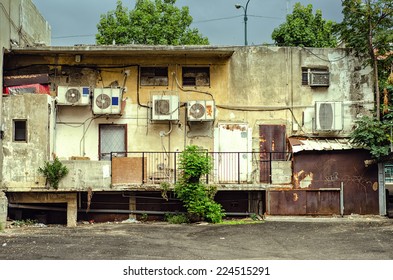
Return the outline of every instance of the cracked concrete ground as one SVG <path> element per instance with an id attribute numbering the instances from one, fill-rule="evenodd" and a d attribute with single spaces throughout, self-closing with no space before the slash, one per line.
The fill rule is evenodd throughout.
<path id="1" fill-rule="evenodd" d="M 0 260 L 130 260 L 134 259 L 153 260 L 191 260 L 249 259 L 268 260 L 324 260 L 328 259 L 337 260 L 372 260 L 393 259 L 393 221 L 385 218 L 305 218 L 278 218 L 270 217 L 266 220 L 256 224 L 230 225 L 197 224 L 185 225 L 173 225 L 165 223 L 151 223 L 131 224 L 113 223 L 81 225 L 75 228 L 67 228 L 62 226 L 9 228 L 0 234 Z"/>

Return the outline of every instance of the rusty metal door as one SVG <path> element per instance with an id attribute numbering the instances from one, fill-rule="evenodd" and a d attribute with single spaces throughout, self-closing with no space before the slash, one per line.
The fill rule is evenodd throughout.
<path id="1" fill-rule="evenodd" d="M 271 160 L 285 160 L 286 144 L 286 130 L 285 125 L 260 125 L 259 128 L 260 157 L 260 183 L 271 183 Z"/>

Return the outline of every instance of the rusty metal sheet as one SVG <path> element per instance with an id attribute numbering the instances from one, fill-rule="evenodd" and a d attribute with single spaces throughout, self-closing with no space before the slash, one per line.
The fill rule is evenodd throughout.
<path id="1" fill-rule="evenodd" d="M 260 157 L 260 183 L 270 183 L 271 170 L 270 161 L 273 160 L 281 160 L 285 159 L 286 145 L 286 130 L 285 125 L 260 125 L 259 128 Z"/>
<path id="2" fill-rule="evenodd" d="M 5 87 L 16 86 L 26 85 L 35 84 L 48 84 L 49 82 L 49 78 L 48 74 L 32 74 L 28 75 L 8 76 L 4 76 L 4 85 Z"/>
<path id="3" fill-rule="evenodd" d="M 370 159 L 369 153 L 364 150 L 342 150 L 340 151 L 306 151 L 300 152 L 294 155 L 293 168 L 294 188 L 303 189 L 340 188 L 342 182 L 344 186 L 344 204 L 345 210 L 344 214 L 379 214 L 378 181 L 378 172 L 377 165 L 365 167 L 364 161 Z"/>
<path id="4" fill-rule="evenodd" d="M 325 215 L 340 214 L 340 196 L 339 191 L 325 191 L 303 190 L 283 190 L 281 191 L 269 191 L 269 200 L 270 210 L 269 214 L 274 215 Z"/>
<path id="5" fill-rule="evenodd" d="M 268 191 L 269 207 L 268 214 L 273 215 L 306 215 L 306 194 L 304 191 L 290 190 L 284 190 L 282 191 Z"/>
<path id="6" fill-rule="evenodd" d="M 307 214 L 312 215 L 325 215 L 340 214 L 340 191 L 306 191 L 306 197 L 307 205 L 306 209 Z"/>
<path id="7" fill-rule="evenodd" d="M 297 153 L 303 151 L 320 151 L 327 150 L 325 151 L 336 150 L 347 150 L 356 148 L 357 149 L 359 148 L 350 143 L 350 139 L 336 139 L 338 138 L 330 139 L 303 139 L 290 137 L 289 140 L 293 153 Z"/>

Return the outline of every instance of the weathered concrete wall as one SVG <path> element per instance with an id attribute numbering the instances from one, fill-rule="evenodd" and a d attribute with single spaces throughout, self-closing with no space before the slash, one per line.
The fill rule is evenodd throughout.
<path id="1" fill-rule="evenodd" d="M 42 16 L 31 0 L 0 0 L 0 14 L 1 12 L 0 21 L 0 46 L 9 49 L 11 41 L 18 46 L 32 46 L 37 44 L 41 45 L 43 44 L 50 45 L 51 41 L 51 28 L 47 21 Z"/>
<path id="2" fill-rule="evenodd" d="M 270 47 L 257 46 L 237 48 L 230 61 L 230 70 L 228 98 L 224 104 L 231 106 L 228 110 L 220 110 L 220 118 L 231 120 L 245 119 L 255 126 L 262 124 L 284 124 L 287 128 L 287 135 L 328 136 L 348 136 L 352 129 L 354 121 L 359 114 L 368 114 L 373 107 L 374 98 L 372 88 L 371 69 L 362 67 L 361 62 L 345 49 L 313 49 L 278 47 Z M 316 101 L 342 101 L 344 106 L 343 113 L 344 127 L 342 131 L 322 133 L 314 130 L 315 106 Z M 327 68 L 330 73 L 330 87 L 311 87 L 307 85 L 302 85 L 302 67 L 315 68 Z M 246 109 L 250 106 L 259 112 L 243 111 L 233 111 L 235 105 Z M 253 129 L 255 142 L 257 144 L 257 129 Z"/>
<path id="3" fill-rule="evenodd" d="M 6 196 L 4 192 L 0 192 L 0 231 L 1 231 L 6 228 L 7 215 L 8 205 L 8 201 Z"/>
<path id="4" fill-rule="evenodd" d="M 2 171 L 3 177 L 2 188 L 7 190 L 9 187 L 26 188 L 28 189 L 42 185 L 42 178 L 38 173 L 38 168 L 43 166 L 44 162 L 50 159 L 52 149 L 50 139 L 50 123 L 54 121 L 54 105 L 51 98 L 47 95 L 25 94 L 24 95 L 8 96 L 3 99 L 2 109 L 4 113 L 2 121 L 4 130 L 3 148 L 4 162 Z M 27 141 L 14 141 L 13 137 L 14 127 L 14 120 L 26 120 L 27 126 Z"/>
<path id="5" fill-rule="evenodd" d="M 73 156 L 86 156 L 93 160 L 98 160 L 99 124 L 127 124 L 127 151 L 172 151 L 181 150 L 188 144 L 198 144 L 211 151 L 214 151 L 213 130 L 219 123 L 248 123 L 253 132 L 252 145 L 253 150 L 259 150 L 259 124 L 285 125 L 288 136 L 294 135 L 315 136 L 348 136 L 352 129 L 355 118 L 360 114 L 367 114 L 373 105 L 372 83 L 369 68 L 363 69 L 360 62 L 345 49 L 310 49 L 279 47 L 254 46 L 252 47 L 233 47 L 234 53 L 231 57 L 180 55 L 149 55 L 143 52 L 118 54 L 113 52 L 104 56 L 96 55 L 93 51 L 84 53 L 81 57 L 81 62 L 75 62 L 75 56 L 78 52 L 78 48 L 73 48 L 72 54 L 58 54 L 49 48 L 47 56 L 33 55 L 13 56 L 12 64 L 19 67 L 27 63 L 59 64 L 56 68 L 43 67 L 42 71 L 53 72 L 52 86 L 64 85 L 100 87 L 106 87 L 112 84 L 124 85 L 126 89 L 124 96 L 126 105 L 122 117 L 106 116 L 94 119 L 90 107 L 59 106 L 59 121 L 56 128 L 56 154 L 65 160 Z M 180 106 L 191 100 L 208 100 L 212 97 L 200 91 L 212 94 L 216 103 L 216 119 L 213 125 L 207 127 L 201 135 L 195 134 L 194 127 L 187 125 L 185 106 L 179 107 L 179 121 L 170 126 L 168 122 L 157 123 L 149 121 L 151 111 L 144 107 L 151 105 L 151 95 L 158 91 L 170 91 L 179 96 Z M 343 101 L 343 130 L 323 132 L 315 130 L 315 104 L 319 101 Z M 210 86 L 188 87 L 186 93 L 177 87 L 177 81 L 181 81 L 181 67 L 189 65 L 210 66 Z M 143 86 L 139 84 L 139 66 L 160 65 L 168 66 L 168 86 Z M 330 71 L 330 87 L 312 87 L 302 84 L 302 67 L 324 67 Z M 105 70 L 105 65 L 127 65 L 122 68 Z M 84 68 L 79 65 L 96 65 L 95 68 Z M 126 79 L 124 73 L 128 70 L 130 74 Z M 167 136 L 161 136 L 163 132 L 170 132 Z M 101 72 L 96 71 L 104 66 Z"/>
<path id="6" fill-rule="evenodd" d="M 77 194 L 72 192 L 66 193 L 38 193 L 30 192 L 28 193 L 8 193 L 9 201 L 11 203 L 67 203 L 67 227 L 75 227 L 77 224 Z"/>
<path id="7" fill-rule="evenodd" d="M 79 160 L 73 161 L 62 161 L 67 166 L 69 170 L 69 174 L 64 178 L 60 182 L 59 191 L 65 190 L 70 191 L 88 191 L 88 189 L 95 191 L 106 191 L 111 190 L 111 161 L 101 161 Z"/>
<path id="8" fill-rule="evenodd" d="M 292 161 L 272 161 L 271 164 L 271 176 L 272 184 L 276 185 L 285 184 L 291 184 L 292 180 Z"/>

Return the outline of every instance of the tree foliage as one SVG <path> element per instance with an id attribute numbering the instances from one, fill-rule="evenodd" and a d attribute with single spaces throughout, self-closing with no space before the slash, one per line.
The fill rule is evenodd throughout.
<path id="1" fill-rule="evenodd" d="M 351 135 L 352 141 L 355 144 L 363 147 L 369 150 L 373 158 L 378 159 L 388 154 L 389 152 L 391 138 L 390 133 L 390 125 L 385 121 L 380 121 L 373 117 L 367 116 L 363 116 L 362 118 L 356 121 L 356 128 Z"/>
<path id="2" fill-rule="evenodd" d="M 393 51 L 393 0 L 342 0 L 343 12 L 344 17 L 342 23 L 339 24 L 337 30 L 341 39 L 347 47 L 353 48 L 358 55 L 364 57 L 369 65 L 373 68 L 376 99 L 376 118 L 380 120 L 380 96 L 379 79 L 385 81 L 388 77 L 379 77 L 380 74 L 378 57 L 383 57 Z"/>
<path id="3" fill-rule="evenodd" d="M 123 6 L 122 1 L 118 0 L 116 9 L 105 14 L 101 15 L 100 21 L 97 26 L 98 32 L 96 35 L 96 40 L 97 44 L 124 44 L 168 45 L 205 45 L 209 44 L 208 39 L 200 34 L 197 28 L 190 28 L 193 19 L 189 13 L 189 9 L 187 6 L 180 8 L 175 6 L 176 0 L 137 0 L 134 9 L 130 11 Z"/>
<path id="4" fill-rule="evenodd" d="M 275 42 L 276 45 L 283 46 L 292 46 L 315 47 L 337 47 L 337 40 L 334 34 L 334 30 L 335 22 L 328 20 L 324 20 L 322 17 L 322 12 L 317 9 L 314 16 L 313 11 L 313 7 L 311 4 L 304 6 L 297 2 L 294 6 L 292 14 L 288 14 L 286 18 L 286 22 L 275 28 L 272 34 L 272 38 Z"/>

